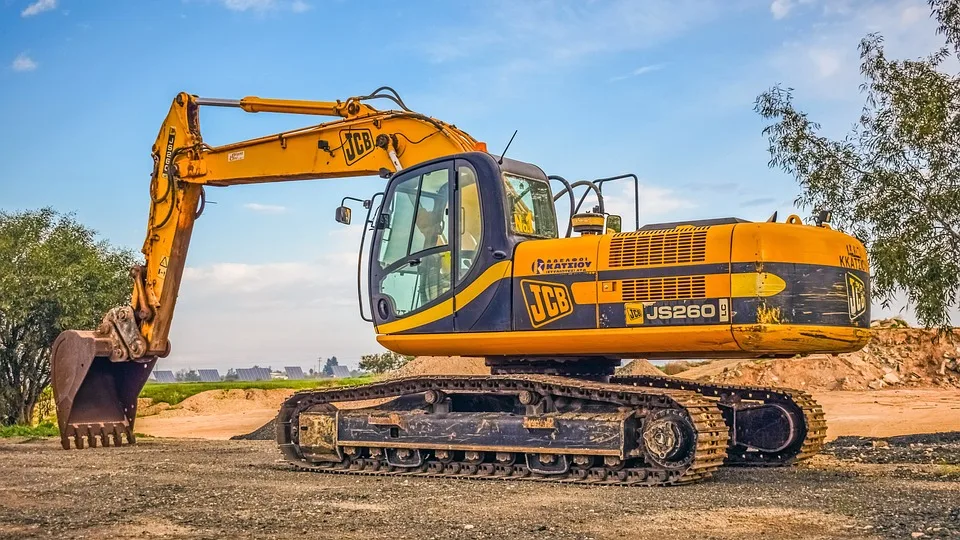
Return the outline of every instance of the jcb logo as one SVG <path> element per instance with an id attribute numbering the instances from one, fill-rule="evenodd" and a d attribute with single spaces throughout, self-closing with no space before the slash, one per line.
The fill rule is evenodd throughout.
<path id="1" fill-rule="evenodd" d="M 346 162 L 349 166 L 354 163 L 369 153 L 374 149 L 374 140 L 370 129 L 357 129 L 355 130 L 344 130 L 340 131 L 341 146 L 343 150 Z"/>
<path id="2" fill-rule="evenodd" d="M 564 284 L 526 280 L 521 280 L 521 287 L 532 327 L 538 328 L 561 318 L 573 312 L 569 290 Z"/>
<path id="3" fill-rule="evenodd" d="M 645 306 L 641 303 L 625 303 L 624 305 L 625 319 L 626 325 L 630 326 L 637 325 L 643 325 L 645 321 L 644 312 Z"/>
<path id="4" fill-rule="evenodd" d="M 866 288 L 864 283 L 860 278 L 853 274 L 847 272 L 846 277 L 848 310 L 851 321 L 855 320 L 867 310 L 867 301 Z"/>

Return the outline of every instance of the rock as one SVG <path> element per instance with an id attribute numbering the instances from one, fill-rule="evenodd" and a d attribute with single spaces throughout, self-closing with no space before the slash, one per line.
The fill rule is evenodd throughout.
<path id="1" fill-rule="evenodd" d="M 912 538 L 920 538 L 925 536 L 925 533 L 921 532 L 917 531 L 919 532 L 912 532 L 911 535 Z"/>
<path id="2" fill-rule="evenodd" d="M 900 378 L 895 373 L 891 371 L 891 372 L 885 374 L 882 379 L 883 382 L 891 385 L 900 384 Z"/>
<path id="3" fill-rule="evenodd" d="M 873 440 L 872 443 L 873 448 L 889 448 L 890 444 L 886 441 L 882 440 Z"/>
<path id="4" fill-rule="evenodd" d="M 879 379 L 872 381 L 866 385 L 871 389 L 877 390 L 881 389 L 884 385 L 883 381 Z"/>

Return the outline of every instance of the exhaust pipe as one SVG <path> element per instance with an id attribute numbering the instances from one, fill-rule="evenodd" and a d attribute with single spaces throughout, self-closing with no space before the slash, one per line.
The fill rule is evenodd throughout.
<path id="1" fill-rule="evenodd" d="M 96 447 L 98 442 L 104 446 L 122 446 L 124 436 L 128 444 L 135 444 L 134 424 L 136 419 L 137 399 L 158 358 L 154 356 L 116 362 L 111 361 L 115 343 L 110 337 L 91 331 L 68 330 L 61 333 L 53 344 L 51 358 L 52 382 L 62 446 L 70 450 L 72 440 L 75 448 Z"/>

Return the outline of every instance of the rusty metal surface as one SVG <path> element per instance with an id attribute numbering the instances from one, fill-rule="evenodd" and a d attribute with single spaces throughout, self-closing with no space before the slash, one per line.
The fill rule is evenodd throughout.
<path id="1" fill-rule="evenodd" d="M 795 431 L 791 440 L 774 451 L 766 452 L 752 450 L 736 443 L 736 438 L 731 436 L 726 465 L 773 466 L 789 465 L 809 458 L 818 453 L 824 444 L 827 426 L 822 408 L 809 394 L 799 390 L 774 387 L 703 383 L 667 376 L 623 376 L 612 378 L 611 382 L 647 388 L 657 388 L 693 391 L 707 398 L 714 399 L 721 403 L 740 402 L 751 402 L 775 405 L 784 409 L 796 420 L 793 425 Z M 735 431 L 727 414 L 725 418 L 731 431 Z"/>
<path id="2" fill-rule="evenodd" d="M 83 331 L 65 331 L 54 342 L 51 357 L 52 383 L 63 449 L 74 447 L 122 445 L 124 437 L 129 444 L 135 443 L 133 428 L 136 416 L 137 396 L 147 379 L 156 359 L 152 357 L 145 362 L 111 363 L 113 347 L 111 340 L 93 332 Z"/>
<path id="3" fill-rule="evenodd" d="M 289 462 L 300 468 L 324 472 L 382 475 L 412 474 L 422 476 L 545 480 L 581 483 L 645 486 L 674 485 L 703 480 L 709 477 L 725 460 L 728 435 L 721 413 L 716 404 L 692 392 L 663 389 L 642 389 L 621 385 L 550 376 L 527 375 L 521 376 L 459 377 L 413 377 L 344 389 L 300 392 L 286 401 L 280 412 L 277 439 L 282 453 Z M 385 459 L 382 449 L 362 449 L 338 462 L 310 460 L 301 450 L 298 428 L 300 414 L 336 402 L 404 396 L 428 391 L 441 391 L 447 394 L 518 395 L 525 390 L 554 399 L 583 400 L 635 415 L 639 424 L 652 411 L 669 411 L 689 428 L 690 446 L 680 458 L 660 464 L 650 463 L 642 447 L 642 438 L 638 437 L 628 459 L 608 455 L 600 464 L 591 456 L 557 453 L 556 449 L 540 453 L 529 447 L 482 452 L 474 451 L 463 452 L 461 460 L 450 460 L 450 454 L 426 443 L 413 450 L 422 459 L 409 461 L 409 466 L 396 466 Z M 401 450 L 386 449 L 388 454 Z M 523 449 L 523 453 L 509 451 Z"/>
<path id="4" fill-rule="evenodd" d="M 587 455 L 611 455 L 623 458 L 627 449 L 634 446 L 626 440 L 625 419 L 633 414 L 630 410 L 608 413 L 554 413 L 538 417 L 525 417 L 497 412 L 445 412 L 441 414 L 432 414 L 422 410 L 388 413 L 396 419 L 386 424 L 369 424 L 369 418 L 374 417 L 368 409 L 338 411 L 337 416 L 337 443 L 342 446 L 374 448 L 426 448 L 441 450 L 492 452 L 518 452 L 569 453 Z M 300 415 L 301 420 L 314 414 L 330 414 L 306 412 Z M 301 434 L 301 446 L 306 445 Z M 395 426 L 396 430 L 381 429 Z"/>

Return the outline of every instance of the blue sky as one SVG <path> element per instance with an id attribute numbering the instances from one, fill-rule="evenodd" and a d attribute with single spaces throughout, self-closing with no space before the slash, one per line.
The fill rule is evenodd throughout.
<path id="1" fill-rule="evenodd" d="M 181 90 L 207 97 L 239 98 L 245 95 L 330 100 L 366 93 L 383 84 L 394 86 L 413 109 L 455 123 L 498 152 L 514 130 L 520 131 L 508 154 L 574 180 L 635 171 L 643 180 L 642 222 L 727 216 L 761 220 L 776 210 L 788 214 L 798 190 L 794 180 L 768 167 L 762 120 L 751 110 L 756 95 L 776 82 L 795 88 L 798 102 L 832 134 L 841 134 L 856 120 L 861 104 L 856 46 L 866 32 L 883 32 L 891 56 L 921 56 L 940 44 L 923 0 L 678 0 L 409 2 L 292 0 L 177 0 L 129 2 L 101 0 L 0 0 L 0 209 L 15 210 L 48 206 L 74 214 L 115 243 L 139 250 L 145 229 L 150 147 L 173 96 Z M 332 221 L 333 209 L 343 195 L 367 196 L 383 184 L 380 179 L 352 179 L 212 189 L 210 206 L 195 231 L 172 337 L 175 352 L 160 366 L 178 368 L 310 365 L 317 357 L 334 355 L 353 364 L 364 353 L 378 351 L 371 328 L 357 317 L 353 278 L 359 227 L 343 228 Z M 201 119 L 205 141 L 215 145 L 310 124 L 314 119 L 204 108 Z M 632 211 L 623 196 L 612 204 L 629 216 Z"/>

